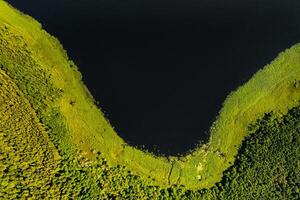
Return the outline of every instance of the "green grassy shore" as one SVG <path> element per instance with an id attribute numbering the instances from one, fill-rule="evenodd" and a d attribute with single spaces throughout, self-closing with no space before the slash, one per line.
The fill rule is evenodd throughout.
<path id="1" fill-rule="evenodd" d="M 58 40 L 44 31 L 39 23 L 30 17 L 14 9 L 4 1 L 0 0 L 0 166 L 0 198 L 7 199 L 23 198 L 28 199 L 44 198 L 55 199 L 122 199 L 126 198 L 149 199 L 217 199 L 258 197 L 257 194 L 276 197 L 299 197 L 299 153 L 299 120 L 300 110 L 298 106 L 300 98 L 300 43 L 279 54 L 275 60 L 256 73 L 248 82 L 229 94 L 211 128 L 209 142 L 201 145 L 184 155 L 177 157 L 157 156 L 128 145 L 118 135 L 103 114 L 81 79 L 81 75 L 76 66 L 69 58 Z M 261 174 L 255 175 L 258 166 Z"/>

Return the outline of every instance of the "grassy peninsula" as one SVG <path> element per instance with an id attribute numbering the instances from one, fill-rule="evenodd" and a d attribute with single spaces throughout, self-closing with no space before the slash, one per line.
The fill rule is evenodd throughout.
<path id="1" fill-rule="evenodd" d="M 300 123 L 300 43 L 279 54 L 274 61 L 260 70 L 246 83 L 230 94 L 224 102 L 217 118 L 211 127 L 209 142 L 201 145 L 187 154 L 177 157 L 169 157 L 157 156 L 128 145 L 120 138 L 99 108 L 95 105 L 95 101 L 81 80 L 81 75 L 76 66 L 68 57 L 61 44 L 52 36 L 47 33 L 37 21 L 13 8 L 4 1 L 0 0 L 0 174 L 0 199 L 124 199 L 255 199 L 259 198 L 286 199 L 300 198 L 299 184 L 300 170 L 299 166 L 300 154 Z"/>

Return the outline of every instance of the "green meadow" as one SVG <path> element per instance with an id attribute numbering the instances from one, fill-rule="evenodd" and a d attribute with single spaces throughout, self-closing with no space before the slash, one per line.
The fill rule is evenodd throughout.
<path id="1" fill-rule="evenodd" d="M 4 1 L 0 0 L 0 165 L 0 199 L 71 199 L 202 199 L 256 199 L 260 197 L 279 199 L 286 199 L 300 198 L 299 189 L 299 170 L 300 141 L 299 134 L 300 110 L 299 106 L 300 94 L 300 44 L 296 44 L 278 55 L 272 62 L 261 69 L 246 83 L 228 95 L 210 130 L 210 137 L 208 143 L 200 144 L 185 155 L 174 157 L 157 156 L 129 145 L 116 132 L 103 113 L 82 81 L 82 77 L 75 63 L 69 59 L 66 52 L 56 38 L 48 34 L 37 21 L 13 8 Z M 259 175 L 254 174 L 259 170 Z"/>

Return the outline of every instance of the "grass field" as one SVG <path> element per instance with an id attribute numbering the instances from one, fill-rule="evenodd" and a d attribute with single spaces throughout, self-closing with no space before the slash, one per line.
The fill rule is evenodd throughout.
<path id="1" fill-rule="evenodd" d="M 209 142 L 198 147 L 187 154 L 179 157 L 159 157 L 137 149 L 126 144 L 123 139 L 118 136 L 99 108 L 95 105 L 95 101 L 81 80 L 81 75 L 74 63 L 68 59 L 67 55 L 58 41 L 41 29 L 41 25 L 30 17 L 20 13 L 1 0 L 0 5 L 0 58 L 1 80 L 9 80 L 9 85 L 14 88 L 4 94 L 11 94 L 23 104 L 26 111 L 36 124 L 44 124 L 36 126 L 34 133 L 39 130 L 48 146 L 43 146 L 52 156 L 49 162 L 57 163 L 58 153 L 62 156 L 76 156 L 78 151 L 85 158 L 96 162 L 99 151 L 111 167 L 124 166 L 134 174 L 154 184 L 164 187 L 174 184 L 184 186 L 189 189 L 211 188 L 215 183 L 220 182 L 224 171 L 234 164 L 236 156 L 244 138 L 250 133 L 248 127 L 266 114 L 272 111 L 278 117 L 286 115 L 288 110 L 299 105 L 300 95 L 300 45 L 298 44 L 283 52 L 271 63 L 258 72 L 245 84 L 230 94 L 224 102 L 217 118 L 211 128 Z M 1 118 L 1 124 L 8 125 Z M 1 127 L 5 133 L 8 127 Z M 19 91 L 15 95 L 13 91 Z M 7 115 L 5 110 L 3 117 Z M 20 113 L 25 113 L 24 109 Z"/>

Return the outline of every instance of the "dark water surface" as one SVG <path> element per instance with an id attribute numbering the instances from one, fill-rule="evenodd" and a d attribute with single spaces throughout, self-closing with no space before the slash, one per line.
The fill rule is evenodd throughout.
<path id="1" fill-rule="evenodd" d="M 249 79 L 253 73 L 276 57 L 279 52 L 300 41 L 300 0 L 294 0 L 143 0 L 8 0 L 12 5 L 39 20 L 45 29 L 59 39 L 66 49 L 69 55 L 77 64 L 84 77 L 84 81 L 105 112 L 108 118 L 117 131 L 130 145 L 143 145 L 151 151 L 157 151 L 169 155 L 185 152 L 194 147 L 198 140 L 208 139 L 207 131 L 214 120 L 226 96 L 234 89 Z"/>

